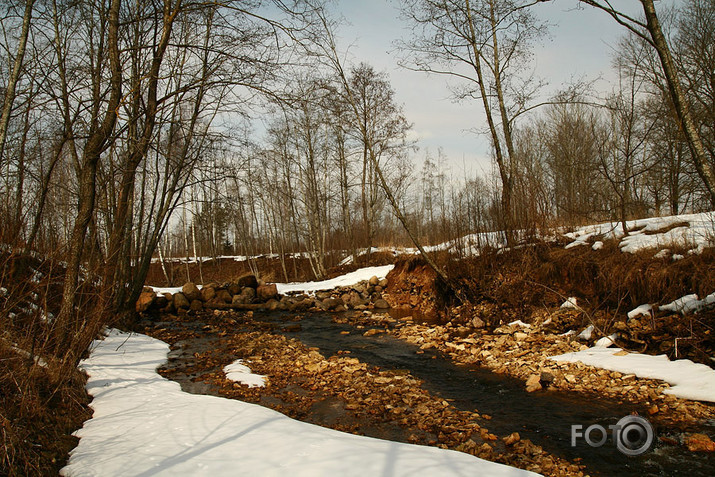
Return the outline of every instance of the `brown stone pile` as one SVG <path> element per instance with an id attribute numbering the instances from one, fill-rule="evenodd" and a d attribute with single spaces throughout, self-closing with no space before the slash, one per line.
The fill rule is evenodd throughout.
<path id="1" fill-rule="evenodd" d="M 245 310 L 264 309 L 272 311 L 333 311 L 337 312 L 349 310 L 387 309 L 391 307 L 382 295 L 388 283 L 386 279 L 380 279 L 374 276 L 357 284 L 326 291 L 319 291 L 312 295 L 301 293 L 291 293 L 279 296 L 276 284 L 259 282 L 254 275 L 246 275 L 231 282 L 222 284 L 210 283 L 200 288 L 192 282 L 184 284 L 180 292 L 158 294 L 149 287 L 145 287 L 136 304 L 136 311 L 141 313 L 150 312 L 172 313 L 183 311 L 200 311 L 204 309 L 235 310 Z"/>

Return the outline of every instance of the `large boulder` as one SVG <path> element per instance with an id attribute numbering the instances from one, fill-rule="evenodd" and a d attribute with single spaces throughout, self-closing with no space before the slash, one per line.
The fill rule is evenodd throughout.
<path id="1" fill-rule="evenodd" d="M 247 297 L 242 294 L 237 294 L 233 296 L 231 304 L 235 306 L 236 305 L 243 305 L 249 303 L 250 301 Z"/>
<path id="2" fill-rule="evenodd" d="M 190 309 L 190 310 L 195 311 L 199 311 L 203 310 L 203 304 L 201 300 L 197 299 L 192 301 L 191 300 Z"/>
<path id="3" fill-rule="evenodd" d="M 174 306 L 177 310 L 180 309 L 188 309 L 190 306 L 190 302 L 187 298 L 183 293 L 177 293 L 173 295 L 173 302 Z"/>
<path id="4" fill-rule="evenodd" d="M 249 287 L 245 287 L 240 294 L 242 296 L 246 298 L 248 303 L 250 303 L 256 296 L 256 289 Z"/>
<path id="5" fill-rule="evenodd" d="M 146 311 L 154 302 L 156 298 L 157 294 L 153 291 L 144 291 L 140 294 L 139 298 L 136 303 L 136 311 L 141 313 Z"/>
<path id="6" fill-rule="evenodd" d="M 321 309 L 328 311 L 330 311 L 335 310 L 338 306 L 343 305 L 343 301 L 338 298 L 327 298 L 323 300 L 322 300 L 319 305 Z"/>
<path id="7" fill-rule="evenodd" d="M 200 292 L 202 301 L 207 302 L 213 299 L 216 295 L 216 291 L 214 287 L 210 286 L 204 286 L 201 290 Z"/>
<path id="8" fill-rule="evenodd" d="M 220 303 L 231 303 L 232 301 L 232 296 L 228 290 L 222 289 L 217 291 L 216 296 L 214 300 Z"/>
<path id="9" fill-rule="evenodd" d="M 248 274 L 240 277 L 234 282 L 239 286 L 243 288 L 248 287 L 255 289 L 259 286 L 257 278 L 252 274 Z"/>
<path id="10" fill-rule="evenodd" d="M 278 293 L 276 284 L 268 284 L 259 286 L 256 290 L 257 299 L 264 302 L 277 297 Z"/>
<path id="11" fill-rule="evenodd" d="M 195 284 L 191 282 L 188 282 L 183 285 L 181 293 L 185 296 L 187 300 L 192 301 L 201 299 L 201 292 Z"/>

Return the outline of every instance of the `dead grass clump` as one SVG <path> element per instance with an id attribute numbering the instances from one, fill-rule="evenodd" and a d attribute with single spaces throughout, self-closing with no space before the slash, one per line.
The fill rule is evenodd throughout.
<path id="1" fill-rule="evenodd" d="M 65 465 L 69 451 L 76 446 L 77 439 L 70 434 L 92 415 L 87 405 L 89 400 L 84 388 L 84 377 L 77 371 L 67 380 L 55 369 L 50 366 L 41 366 L 11 347 L 5 342 L 0 342 L 0 460 L 0 475 L 18 476 L 31 475 L 56 475 L 61 467 Z"/>
<path id="2" fill-rule="evenodd" d="M 60 301 L 64 269 L 48 259 L 44 260 L 18 252 L 4 251 L 0 257 L 0 475 L 55 475 L 64 464 L 68 453 L 76 444 L 76 439 L 69 434 L 80 427 L 90 414 L 87 408 L 88 397 L 84 389 L 84 377 L 77 369 L 77 363 L 106 320 L 97 304 L 99 293 L 87 275 L 80 288 L 77 313 L 62 330 L 57 319 Z"/>

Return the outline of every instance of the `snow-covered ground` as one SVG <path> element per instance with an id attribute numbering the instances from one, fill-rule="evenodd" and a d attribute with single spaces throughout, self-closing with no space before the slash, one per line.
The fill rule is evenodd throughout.
<path id="1" fill-rule="evenodd" d="M 611 222 L 582 227 L 573 232 L 564 235 L 573 241 L 566 248 L 582 245 L 588 245 L 591 239 L 614 239 L 619 240 L 619 246 L 622 252 L 634 253 L 646 249 L 661 249 L 667 246 L 678 246 L 688 248 L 691 253 L 700 253 L 706 246 L 712 246 L 712 242 L 715 238 L 715 211 L 697 214 L 687 214 L 674 216 L 658 217 L 627 221 L 628 234 L 625 234 L 621 222 Z"/>
<path id="2" fill-rule="evenodd" d="M 655 356 L 626 352 L 618 348 L 610 348 L 599 346 L 584 350 L 551 357 L 552 360 L 567 362 L 581 362 L 588 365 L 619 372 L 625 374 L 632 374 L 642 378 L 656 379 L 664 381 L 672 385 L 665 393 L 686 399 L 715 402 L 715 370 L 703 364 L 698 364 L 686 359 L 671 361 L 664 355 Z"/>
<path id="3" fill-rule="evenodd" d="M 371 277 L 376 276 L 380 279 L 385 278 L 389 271 L 393 269 L 395 265 L 384 265 L 386 266 L 366 267 L 329 280 L 315 282 L 299 283 L 276 283 L 277 287 L 278 293 L 283 294 L 294 292 L 312 293 L 317 291 L 330 290 L 338 287 L 355 285 L 361 281 L 370 279 Z"/>
<path id="4" fill-rule="evenodd" d="M 90 357 L 81 364 L 89 376 L 87 388 L 92 397 L 93 417 L 75 434 L 81 439 L 60 474 L 69 477 L 92 476 L 147 476 L 151 475 L 192 476 L 355 476 L 524 476 L 537 474 L 486 461 L 461 452 L 387 441 L 348 434 L 297 421 L 261 406 L 223 398 L 183 393 L 178 384 L 161 377 L 155 370 L 166 361 L 169 346 L 165 343 L 141 334 L 127 334 L 111 329 L 105 340 L 95 342 Z"/>

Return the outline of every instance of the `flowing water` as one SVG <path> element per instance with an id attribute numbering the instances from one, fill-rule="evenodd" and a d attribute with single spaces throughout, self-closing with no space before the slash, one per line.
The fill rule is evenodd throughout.
<path id="1" fill-rule="evenodd" d="M 580 459 L 592 475 L 655 476 L 715 476 L 715 458 L 710 454 L 692 453 L 680 446 L 666 445 L 658 437 L 676 438 L 684 429 L 655 428 L 655 442 L 651 450 L 640 456 L 628 457 L 619 452 L 610 438 L 601 447 L 592 448 L 581 438 L 572 447 L 571 432 L 572 425 L 581 425 L 583 430 L 596 423 L 606 428 L 634 411 L 646 416 L 644 407 L 598 397 L 588 398 L 578 394 L 559 391 L 526 392 L 522 381 L 475 366 L 456 365 L 449 358 L 433 352 L 417 353 L 418 347 L 384 334 L 362 336 L 367 328 L 359 330 L 350 325 L 334 323 L 330 314 L 305 314 L 295 327 L 295 315 L 276 312 L 271 313 L 255 312 L 254 320 L 275 324 L 275 331 L 300 340 L 307 346 L 319 348 L 326 358 L 341 351 L 350 351 L 351 356 L 382 369 L 407 370 L 414 376 L 424 381 L 424 387 L 432 393 L 450 401 L 457 408 L 490 415 L 491 419 L 483 423 L 491 432 L 503 437 L 515 431 L 552 453 L 570 459 Z M 691 431 L 715 436 L 715 423 L 711 422 Z M 186 391 L 206 393 L 210 390 L 198 387 Z M 200 339 L 191 345 L 200 349 L 202 345 Z M 597 440 L 601 435 L 596 432 L 591 436 Z M 210 340 L 205 340 L 204 346 L 210 346 Z M 187 359 L 191 359 L 191 353 L 184 353 Z"/>

